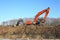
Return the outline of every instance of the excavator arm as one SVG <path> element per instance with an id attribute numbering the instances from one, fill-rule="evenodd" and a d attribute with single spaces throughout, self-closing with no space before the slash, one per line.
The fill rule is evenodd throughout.
<path id="1" fill-rule="evenodd" d="M 46 20 L 47 16 L 48 15 L 50 8 L 48 7 L 47 9 L 43 10 L 42 11 L 38 12 L 38 14 L 35 16 L 35 18 L 34 18 L 34 23 L 36 24 L 38 20 L 38 18 L 41 14 L 45 13 L 44 20 Z M 46 13 L 45 12 L 46 12 Z"/>

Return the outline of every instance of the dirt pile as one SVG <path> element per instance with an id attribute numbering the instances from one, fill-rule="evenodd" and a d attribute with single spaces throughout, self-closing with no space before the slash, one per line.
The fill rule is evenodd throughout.
<path id="1" fill-rule="evenodd" d="M 28 38 L 26 37 L 33 38 L 60 38 L 60 25 L 53 27 L 46 27 L 35 25 L 37 26 L 33 25 L 26 25 L 28 26 L 24 25 L 20 25 L 22 26 L 12 27 L 4 26 L 0 26 L 0 37 L 3 38 L 1 37 L 6 38 Z"/>

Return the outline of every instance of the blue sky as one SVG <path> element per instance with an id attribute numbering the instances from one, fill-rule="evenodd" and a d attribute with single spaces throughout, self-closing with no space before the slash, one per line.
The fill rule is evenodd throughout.
<path id="1" fill-rule="evenodd" d="M 60 18 L 60 0 L 0 0 L 0 23 L 2 21 L 14 19 L 23 18 L 27 18 L 25 17 L 30 18 L 34 17 L 39 11 L 40 11 L 47 8 L 48 7 L 50 7 L 50 12 L 48 16 L 48 17 L 53 18 Z M 40 16 L 43 17 L 43 16 L 44 15 Z"/>

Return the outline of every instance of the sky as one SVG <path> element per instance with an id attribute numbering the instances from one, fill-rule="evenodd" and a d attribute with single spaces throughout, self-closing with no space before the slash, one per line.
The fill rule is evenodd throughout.
<path id="1" fill-rule="evenodd" d="M 0 22 L 3 21 L 14 19 L 25 18 L 34 18 L 36 14 L 42 10 L 47 8 L 50 7 L 50 11 L 48 15 L 49 18 L 60 18 L 60 0 L 0 0 Z M 44 15 L 44 14 L 40 16 L 41 17 L 45 16 Z"/>

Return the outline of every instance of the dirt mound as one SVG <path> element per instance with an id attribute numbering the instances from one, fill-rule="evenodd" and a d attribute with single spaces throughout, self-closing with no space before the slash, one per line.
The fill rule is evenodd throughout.
<path id="1" fill-rule="evenodd" d="M 23 25 L 15 27 L 10 26 L 12 27 L 4 26 L 0 26 L 0 37 L 3 38 L 27 38 L 25 37 L 34 38 L 60 38 L 60 26 L 50 27 L 37 26 L 33 25 Z"/>

